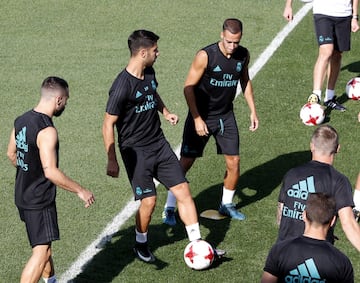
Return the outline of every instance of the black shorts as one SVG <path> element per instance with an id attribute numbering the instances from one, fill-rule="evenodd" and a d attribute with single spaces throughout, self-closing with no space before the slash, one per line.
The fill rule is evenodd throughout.
<path id="1" fill-rule="evenodd" d="M 334 49 L 341 52 L 350 50 L 351 38 L 351 22 L 352 16 L 346 17 L 333 17 L 325 15 L 318 14 L 314 14 L 314 22 L 316 37 L 319 46 L 325 44 L 334 44 Z"/>
<path id="2" fill-rule="evenodd" d="M 239 134 L 237 125 L 234 114 L 231 110 L 230 112 L 224 115 L 214 116 L 209 117 L 205 121 L 209 132 L 209 136 L 199 136 L 196 132 L 193 118 L 190 113 L 189 113 L 185 122 L 181 152 L 181 156 L 193 158 L 202 157 L 204 149 L 211 135 L 215 138 L 217 150 L 217 154 L 235 155 L 239 155 Z"/>
<path id="3" fill-rule="evenodd" d="M 147 146 L 131 148 L 124 148 L 120 150 L 122 157 L 134 194 L 135 200 L 137 200 L 156 195 L 156 190 L 154 182 L 154 177 L 168 189 L 182 183 L 186 182 L 185 175 L 177 157 L 171 148 L 169 144 L 164 138 L 159 141 Z"/>
<path id="4" fill-rule="evenodd" d="M 57 216 L 56 206 L 55 204 L 40 210 L 25 210 L 18 207 L 20 218 L 25 224 L 28 237 L 31 247 L 34 247 L 38 245 L 50 244 L 53 241 L 60 239 L 59 234 L 59 230 Z"/>

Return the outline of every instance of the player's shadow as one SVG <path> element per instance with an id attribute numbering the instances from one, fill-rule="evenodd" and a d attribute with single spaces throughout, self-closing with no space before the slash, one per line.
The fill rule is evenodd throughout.
<path id="1" fill-rule="evenodd" d="M 135 226 L 130 226 L 129 228 L 120 230 L 112 235 L 110 240 L 103 239 L 105 242 L 98 253 L 86 264 L 82 268 L 81 273 L 74 278 L 68 281 L 67 283 L 102 283 L 112 282 L 122 271 L 127 265 L 138 259 L 136 257 L 133 251 L 135 232 Z M 187 238 L 186 237 L 183 224 L 172 227 L 171 235 L 169 235 L 169 229 L 165 224 L 149 225 L 149 234 L 151 238 L 150 248 L 154 252 L 159 248 Z M 168 266 L 170 264 L 157 257 L 154 263 L 141 263 L 144 264 L 151 264 L 155 270 L 160 270 Z"/>
<path id="2" fill-rule="evenodd" d="M 272 193 L 272 191 L 280 185 L 285 174 L 290 169 L 311 160 L 311 151 L 300 151 L 281 155 L 241 174 L 236 190 L 236 193 L 240 200 L 236 205 L 237 209 L 239 209 L 266 197 Z M 222 220 L 211 220 L 200 217 L 200 223 L 210 230 L 206 238 L 207 241 L 216 246 L 220 245 L 219 248 L 221 248 L 221 243 L 224 239 L 229 228 L 230 218 L 226 218 Z M 222 191 L 222 183 L 220 183 L 204 190 L 194 198 L 197 208 L 199 212 L 210 209 L 218 209 Z"/>
<path id="3" fill-rule="evenodd" d="M 263 164 L 253 168 L 245 172 L 240 176 L 236 192 L 241 200 L 237 207 L 243 207 L 259 200 L 267 196 L 272 193 L 272 191 L 280 185 L 286 172 L 292 168 L 311 160 L 311 153 L 309 149 L 305 151 L 294 152 L 281 155 Z M 249 194 L 244 191 L 250 189 L 251 193 Z"/>
<path id="4" fill-rule="evenodd" d="M 103 283 L 112 282 L 122 271 L 127 265 L 137 260 L 132 250 L 134 243 L 135 229 L 133 225 L 125 229 L 122 229 L 113 235 L 111 241 L 105 244 L 102 248 L 87 264 L 82 267 L 81 273 L 66 283 Z M 310 160 L 311 156 L 310 151 L 302 151 L 281 155 L 267 162 L 245 172 L 241 175 L 237 189 L 237 194 L 241 200 L 237 204 L 237 208 L 241 208 L 267 196 L 280 184 L 285 173 L 291 168 Z M 187 237 L 183 223 L 179 223 L 171 228 L 163 224 L 150 224 L 149 230 L 151 250 L 154 252 L 159 248 L 184 240 Z M 217 248 L 224 240 L 230 224 L 231 218 L 226 218 L 219 221 L 199 218 L 200 223 L 206 227 L 210 232 L 203 238 Z M 210 209 L 218 209 L 221 193 L 222 184 L 217 184 L 206 189 L 194 197 L 198 212 Z M 159 258 L 152 264 L 155 270 L 160 270 L 167 267 L 170 263 L 164 261 Z M 210 268 L 215 268 L 227 261 L 233 260 L 228 255 L 216 262 Z M 249 196 L 245 191 L 250 189 L 253 193 Z"/>
<path id="5" fill-rule="evenodd" d="M 355 78 L 355 76 L 359 77 L 360 75 L 360 61 L 355 61 L 357 62 L 353 62 L 347 65 L 345 65 L 341 67 L 341 71 L 346 70 L 349 72 L 353 73 L 357 73 L 359 74 L 354 76 Z"/>

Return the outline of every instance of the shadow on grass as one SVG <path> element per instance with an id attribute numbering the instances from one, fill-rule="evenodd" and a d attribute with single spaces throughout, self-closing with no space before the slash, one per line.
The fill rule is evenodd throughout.
<path id="1" fill-rule="evenodd" d="M 281 182 L 284 175 L 289 169 L 308 161 L 311 157 L 310 151 L 302 151 L 282 155 L 245 172 L 241 175 L 237 189 L 237 194 L 241 200 L 237 205 L 238 208 L 248 205 L 269 195 Z M 130 226 L 129 228 L 120 230 L 112 236 L 112 240 L 104 246 L 102 250 L 92 258 L 77 277 L 67 282 L 69 283 L 100 283 L 110 282 L 121 273 L 125 267 L 136 259 L 132 249 L 134 242 L 134 226 Z M 151 251 L 155 251 L 159 248 L 182 240 L 186 238 L 186 233 L 183 224 L 179 224 L 171 228 L 163 224 L 150 224 L 149 230 Z M 211 220 L 199 218 L 200 223 L 209 229 L 210 232 L 205 239 L 210 243 L 216 247 L 223 241 L 229 228 L 230 222 L 230 218 L 226 218 L 220 221 Z M 204 190 L 194 198 L 198 212 L 209 209 L 218 209 L 221 193 L 222 184 L 217 184 Z M 160 270 L 165 268 L 170 264 L 159 259 L 152 263 L 155 270 Z M 216 268 L 223 263 L 233 259 L 225 257 L 214 263 L 211 268 Z M 243 191 L 249 189 L 254 192 L 250 196 Z"/>
<path id="2" fill-rule="evenodd" d="M 249 170 L 241 174 L 237 187 L 236 193 L 240 200 L 241 201 L 235 205 L 238 209 L 262 199 L 269 195 L 280 185 L 285 174 L 290 169 L 311 160 L 311 151 L 300 151 L 282 155 Z M 204 190 L 194 198 L 198 211 L 201 212 L 208 209 L 216 209 L 219 207 L 222 191 L 223 183 L 219 183 Z M 202 225 L 209 229 L 210 232 L 206 238 L 207 241 L 217 247 L 224 239 L 229 228 L 230 222 L 230 218 L 226 218 L 222 220 L 211 220 L 199 217 L 199 220 Z M 250 189 L 251 194 L 248 193 Z"/>
<path id="3" fill-rule="evenodd" d="M 101 283 L 112 282 L 114 278 L 118 276 L 126 266 L 135 260 L 138 260 L 133 251 L 135 232 L 135 226 L 130 226 L 129 228 L 121 230 L 113 234 L 111 240 L 102 247 L 101 251 L 94 256 L 83 268 L 81 273 L 75 278 L 67 282 L 69 283 Z M 185 237 L 185 233 L 183 225 L 177 225 L 171 228 L 162 224 L 157 225 L 150 225 L 149 230 L 149 234 L 151 238 L 150 247 L 153 252 L 162 247 L 184 239 Z M 169 265 L 168 263 L 157 258 L 155 262 L 148 264 L 153 266 L 155 270 L 161 270 Z M 169 233 L 168 229 L 171 229 L 171 233 Z"/>
<path id="4" fill-rule="evenodd" d="M 286 172 L 292 168 L 311 160 L 311 153 L 308 149 L 307 151 L 300 151 L 281 155 L 265 163 L 247 171 L 240 176 L 236 193 L 242 201 L 236 206 L 239 208 L 248 205 L 261 199 L 271 194 L 273 190 L 277 188 L 281 183 Z M 251 196 L 244 192 L 245 189 L 249 189 L 252 191 Z"/>

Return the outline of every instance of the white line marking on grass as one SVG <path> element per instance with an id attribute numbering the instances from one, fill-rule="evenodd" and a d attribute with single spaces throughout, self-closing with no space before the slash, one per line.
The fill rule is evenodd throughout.
<path id="1" fill-rule="evenodd" d="M 312 3 L 308 3 L 303 6 L 294 17 L 293 21 L 289 22 L 277 35 L 270 44 L 262 53 L 257 59 L 254 63 L 249 70 L 249 75 L 252 80 L 256 75 L 262 68 L 267 62 L 282 43 L 284 40 L 290 33 L 300 22 L 309 11 L 312 7 Z M 241 93 L 241 86 L 242 85 L 238 84 L 236 97 Z"/>
<path id="2" fill-rule="evenodd" d="M 59 282 L 71 282 L 73 278 L 80 274 L 85 265 L 96 255 L 107 242 L 111 240 L 112 235 L 117 232 L 120 228 L 137 210 L 139 206 L 139 201 L 136 202 L 131 199 L 123 209 L 113 219 L 105 228 L 101 233 L 96 240 L 95 240 L 82 252 L 74 263 L 60 276 Z M 288 35 L 304 17 L 312 7 L 311 3 L 304 5 L 294 17 L 294 20 L 285 26 L 281 32 L 280 31 L 271 43 L 258 58 L 252 66 L 249 71 L 250 78 L 254 78 L 256 75 L 266 63 L 283 41 Z M 175 148 L 175 154 L 179 157 L 180 149 L 180 145 Z"/>

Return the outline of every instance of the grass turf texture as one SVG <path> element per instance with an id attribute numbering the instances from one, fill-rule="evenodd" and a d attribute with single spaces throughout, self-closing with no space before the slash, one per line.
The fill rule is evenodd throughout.
<path id="1" fill-rule="evenodd" d="M 126 43 L 128 35 L 135 29 L 146 28 L 160 34 L 159 48 L 160 56 L 155 66 L 159 83 L 159 91 L 168 107 L 180 116 L 180 123 L 174 128 L 163 121 L 163 130 L 174 148 L 181 142 L 182 127 L 187 110 L 182 94 L 183 83 L 193 57 L 199 48 L 218 40 L 223 20 L 228 17 L 239 17 L 244 23 L 244 36 L 241 43 L 251 51 L 252 64 L 286 22 L 282 19 L 283 1 L 155 1 L 147 2 L 136 0 L 132 1 L 81 2 L 67 1 L 2 1 L 0 54 L 2 65 L 0 72 L 1 112 L 0 146 L 1 150 L 0 237 L 0 282 L 17 282 L 23 267 L 31 253 L 23 224 L 19 220 L 13 201 L 14 170 L 6 159 L 6 146 L 14 118 L 36 104 L 41 81 L 48 75 L 58 75 L 68 80 L 71 92 L 67 110 L 62 117 L 54 120 L 59 131 L 60 145 L 60 167 L 68 175 L 95 192 L 97 203 L 89 209 L 84 209 L 76 196 L 59 189 L 57 199 L 61 239 L 53 244 L 56 272 L 59 277 L 95 238 L 128 201 L 133 196 L 121 163 L 121 179 L 112 179 L 105 176 L 106 159 L 101 138 L 101 127 L 108 90 L 118 71 L 126 65 L 129 55 Z M 248 131 L 248 111 L 243 98 L 239 97 L 235 103 L 241 138 L 241 175 L 235 201 L 248 218 L 245 222 L 200 220 L 203 237 L 229 253 L 221 264 L 207 271 L 197 272 L 188 269 L 181 257 L 187 241 L 183 227 L 167 228 L 161 224 L 161 210 L 167 194 L 161 185 L 158 190 L 159 198 L 150 229 L 150 244 L 159 261 L 154 265 L 148 265 L 134 259 L 132 249 L 134 238 L 134 219 L 130 218 L 109 243 L 84 269 L 74 282 L 186 282 L 192 280 L 199 282 L 258 282 L 266 256 L 277 235 L 275 223 L 276 202 L 282 176 L 290 168 L 309 159 L 309 138 L 314 128 L 302 125 L 298 117 L 300 109 L 312 89 L 312 68 L 317 55 L 310 12 L 253 80 L 260 123 L 260 129 L 254 133 Z M 199 211 L 217 207 L 224 170 L 223 157 L 215 154 L 214 142 L 210 142 L 203 158 L 198 160 L 188 175 L 193 195 Z M 359 125 L 356 116 L 360 109 L 358 102 L 346 101 L 346 113 L 330 112 L 329 123 L 338 129 L 342 147 L 334 165 L 354 182 L 359 169 L 357 147 Z M 353 34 L 352 52 L 344 54 L 343 65 L 336 91 L 341 97 L 348 79 L 360 73 L 357 51 L 360 47 L 359 34 Z M 341 240 L 336 244 L 353 262 L 357 283 L 360 279 L 359 255 L 346 239 L 338 225 L 337 234 Z M 300 1 L 294 1 L 295 10 L 302 5 Z"/>

